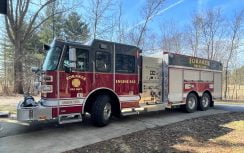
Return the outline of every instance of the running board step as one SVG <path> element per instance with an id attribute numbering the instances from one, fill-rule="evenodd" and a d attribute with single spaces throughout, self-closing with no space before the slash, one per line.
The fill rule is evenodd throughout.
<path id="1" fill-rule="evenodd" d="M 165 104 L 157 104 L 155 105 L 145 105 L 138 108 L 126 108 L 122 109 L 122 116 L 125 116 L 138 114 L 146 112 L 157 111 L 164 110 L 165 108 Z"/>
<path id="2" fill-rule="evenodd" d="M 82 122 L 82 117 L 80 113 L 74 113 L 72 114 L 67 114 L 59 115 L 59 124 L 73 123 L 78 122 Z"/>
<path id="3" fill-rule="evenodd" d="M 161 102 L 147 102 L 144 104 L 149 105 L 153 105 L 164 104 Z"/>

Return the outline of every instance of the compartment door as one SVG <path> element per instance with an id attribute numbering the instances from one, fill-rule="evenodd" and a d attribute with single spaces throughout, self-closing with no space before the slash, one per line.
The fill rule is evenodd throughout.
<path id="1" fill-rule="evenodd" d="M 169 101 L 172 102 L 178 102 L 183 100 L 183 70 L 179 69 L 169 68 Z"/>
<path id="2" fill-rule="evenodd" d="M 221 98 L 222 96 L 222 73 L 218 72 L 220 73 L 214 73 L 214 95 L 213 93 L 214 98 Z"/>

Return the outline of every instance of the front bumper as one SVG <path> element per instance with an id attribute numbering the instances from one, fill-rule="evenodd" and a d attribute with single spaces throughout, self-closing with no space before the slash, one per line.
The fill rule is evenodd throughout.
<path id="1" fill-rule="evenodd" d="M 22 121 L 26 121 L 43 120 L 48 120 L 53 119 L 52 116 L 52 107 L 45 107 L 40 104 L 42 103 L 38 103 L 38 105 L 37 106 L 29 107 L 23 107 L 21 106 L 23 102 L 22 100 L 21 103 L 20 101 L 17 107 L 17 120 Z"/>

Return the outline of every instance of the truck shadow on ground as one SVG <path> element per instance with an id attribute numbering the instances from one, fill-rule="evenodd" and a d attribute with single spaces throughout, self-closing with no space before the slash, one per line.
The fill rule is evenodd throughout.
<path id="1" fill-rule="evenodd" d="M 210 148 L 218 148 L 227 149 L 235 146 L 244 147 L 244 142 L 239 142 L 231 143 L 227 140 L 211 141 L 217 138 L 232 132 L 233 128 L 225 127 L 221 125 L 236 121 L 244 120 L 244 114 L 240 112 L 238 113 L 223 113 L 215 115 L 201 117 L 182 121 L 163 126 L 154 126 L 154 128 L 143 128 L 146 129 L 137 132 L 131 131 L 133 133 L 125 135 L 114 138 L 79 148 L 71 151 L 72 152 L 82 152 L 86 151 L 95 152 L 199 152 L 199 148 L 209 149 Z M 62 134 L 67 131 L 72 132 L 72 131 L 81 132 L 88 132 L 92 136 L 94 131 L 97 131 L 94 133 L 104 133 L 104 135 L 108 135 L 112 134 L 103 132 L 108 131 L 113 128 L 118 129 L 118 127 L 123 126 L 122 128 L 135 128 L 134 123 L 143 120 L 150 121 L 160 118 L 168 119 L 170 117 L 177 118 L 186 114 L 179 110 L 172 110 L 168 111 L 162 111 L 119 118 L 112 118 L 111 124 L 103 128 L 98 128 L 93 126 L 88 115 L 82 123 L 75 123 L 60 125 L 55 121 L 34 122 L 30 124 L 18 122 L 14 120 L 4 119 L 0 119 L 0 138 L 20 134 L 33 132 L 33 136 L 43 138 L 53 132 L 60 134 Z M 41 134 L 34 135 L 35 131 L 42 131 Z M 188 146 L 188 149 L 183 147 Z"/>
<path id="2" fill-rule="evenodd" d="M 86 115 L 82 122 L 65 124 L 62 125 L 58 124 L 57 120 L 46 121 L 26 122 L 19 122 L 15 119 L 7 118 L 0 118 L 0 138 L 3 137 L 20 134 L 44 130 L 55 129 L 66 129 L 73 128 L 71 129 L 78 128 L 95 128 L 92 123 L 90 119 L 90 114 Z M 118 118 L 114 117 L 111 118 L 111 124 L 115 124 L 119 122 L 121 123 L 125 123 L 134 119 L 139 118 L 143 119 L 144 118 L 158 117 L 164 115 L 172 115 L 178 113 L 184 113 L 179 109 L 174 109 L 176 110 L 163 111 L 153 112 L 144 114 L 128 116 Z"/>
<path id="3" fill-rule="evenodd" d="M 11 118 L 0 118 L 0 138 L 3 137 L 20 134 L 25 133 L 33 132 L 37 131 L 59 129 L 76 129 L 84 128 L 82 129 L 94 128 L 98 128 L 93 126 L 92 121 L 91 123 L 90 114 L 86 115 L 82 122 L 72 123 L 60 125 L 57 120 L 44 121 L 26 122 L 20 122 L 15 119 Z M 141 120 L 146 118 L 149 119 L 151 118 L 165 116 L 163 117 L 170 116 L 177 114 L 186 114 L 180 109 L 173 109 L 171 110 L 161 111 L 145 113 L 139 115 L 125 116 L 117 118 L 118 117 L 112 117 L 111 120 L 111 124 L 115 124 L 119 123 L 121 124 L 133 121 L 134 120 Z"/>

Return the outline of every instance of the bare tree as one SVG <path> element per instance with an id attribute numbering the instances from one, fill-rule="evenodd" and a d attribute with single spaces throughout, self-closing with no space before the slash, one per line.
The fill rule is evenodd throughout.
<path id="1" fill-rule="evenodd" d="M 0 56 L 1 57 L 0 61 L 4 64 L 0 66 L 3 68 L 1 70 L 0 68 L 1 74 L 3 74 L 2 78 L 1 76 L 1 80 L 2 92 L 7 95 L 11 94 L 10 93 L 9 91 L 8 80 L 7 74 L 8 62 L 6 50 L 8 49 L 6 49 L 7 47 L 7 41 L 6 37 L 3 38 L 3 42 L 2 46 L 3 46 Z"/>
<path id="2" fill-rule="evenodd" d="M 123 39 L 124 35 L 124 30 L 122 22 L 122 17 L 123 13 L 122 6 L 122 1 L 119 1 L 118 10 L 118 18 L 117 22 L 118 20 L 117 25 L 117 38 L 118 42 L 120 42 L 121 43 Z"/>
<path id="3" fill-rule="evenodd" d="M 208 60 L 209 59 L 213 59 L 215 58 L 214 55 L 217 55 L 215 48 L 216 46 L 216 41 L 220 40 L 223 38 L 224 34 L 224 23 L 225 21 L 221 13 L 222 13 L 220 9 L 215 9 L 211 10 L 211 9 L 206 11 L 206 14 L 205 14 L 199 17 L 202 18 L 202 23 L 201 27 L 203 40 L 204 49 L 206 52 Z"/>
<path id="4" fill-rule="evenodd" d="M 164 1 L 165 0 L 148 0 L 145 3 L 145 5 L 142 9 L 142 14 L 144 21 L 143 19 L 143 23 L 142 25 L 139 29 L 138 40 L 137 38 L 136 46 L 139 46 L 141 43 L 143 36 L 144 35 L 148 24 L 150 20 L 158 14 L 162 7 L 162 5 Z"/>
<path id="5" fill-rule="evenodd" d="M 110 30 L 111 26 L 110 22 L 113 16 L 112 16 L 110 11 L 112 10 L 113 2 L 113 0 L 91 0 L 88 7 L 86 9 L 88 18 L 91 23 L 92 28 L 93 32 L 93 39 L 95 39 L 99 36 L 104 35 L 106 34 L 107 30 Z M 110 12 L 110 14 L 107 13 Z"/>
<path id="6" fill-rule="evenodd" d="M 43 23 L 54 15 L 59 13 L 61 12 L 55 12 L 55 14 L 51 14 L 43 19 L 39 21 L 39 17 L 43 9 L 48 5 L 56 1 L 57 0 L 36 1 L 34 2 L 30 0 L 8 0 L 7 3 L 8 3 L 7 14 L 5 18 L 5 25 L 8 37 L 14 47 L 14 92 L 22 94 L 23 92 L 23 56 L 25 55 L 24 50 L 24 46 L 29 39 L 30 39 L 32 35 Z M 32 9 L 30 8 L 34 7 L 37 9 Z"/>
<path id="7" fill-rule="evenodd" d="M 187 29 L 187 38 L 186 36 L 188 43 L 189 41 L 188 45 L 189 44 L 192 51 L 192 56 L 198 56 L 199 47 L 200 43 L 201 32 L 202 18 L 199 16 L 193 16 L 191 22 L 191 23 Z"/>
<path id="8" fill-rule="evenodd" d="M 226 99 L 228 84 L 228 78 L 229 64 L 231 59 L 236 52 L 236 51 L 240 46 L 241 29 L 241 25 L 243 21 L 244 11 L 243 9 L 240 13 L 236 14 L 232 21 L 231 21 L 229 25 L 230 25 L 230 34 L 229 32 L 230 40 L 228 50 L 228 56 L 226 61 L 225 74 L 225 89 L 224 96 Z"/>
<path id="9" fill-rule="evenodd" d="M 161 46 L 163 51 L 166 52 L 170 52 L 181 53 L 183 52 L 184 38 L 184 33 L 180 31 L 178 27 L 177 26 L 175 21 L 172 20 L 164 23 L 162 23 L 160 24 L 161 34 Z"/>
<path id="10" fill-rule="evenodd" d="M 150 31 L 149 31 L 143 40 L 145 42 L 141 43 L 143 44 L 142 48 L 143 46 L 143 53 L 146 55 L 155 55 L 157 53 L 162 51 L 162 49 L 159 44 L 160 44 L 160 40 L 158 35 L 157 34 Z"/>
<path id="11" fill-rule="evenodd" d="M 22 85 L 23 77 L 23 70 L 22 63 L 21 59 L 23 55 L 23 44 L 26 42 L 38 25 L 34 25 L 35 22 L 39 14 L 44 7 L 53 2 L 55 1 L 53 0 L 49 0 L 40 7 L 32 17 L 31 16 L 29 27 L 28 25 L 25 29 L 23 25 L 25 17 L 27 16 L 27 12 L 29 8 L 30 2 L 30 0 L 17 0 L 16 3 L 12 0 L 9 0 L 8 3 L 7 15 L 5 18 L 5 22 L 8 36 L 10 40 L 14 46 L 14 71 L 15 69 L 14 77 L 15 81 L 13 82 L 15 83 L 14 87 L 15 87 L 14 91 L 18 93 L 23 93 L 23 83 Z"/>

